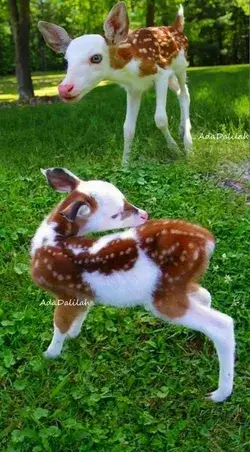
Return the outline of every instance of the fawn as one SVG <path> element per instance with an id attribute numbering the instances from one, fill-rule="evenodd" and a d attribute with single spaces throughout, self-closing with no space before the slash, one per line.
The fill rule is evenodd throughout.
<path id="1" fill-rule="evenodd" d="M 233 320 L 228 316 L 211 308 L 211 297 L 207 290 L 198 285 L 198 280 L 205 271 L 214 248 L 214 239 L 212 234 L 204 228 L 178 220 L 155 220 L 147 221 L 147 213 L 131 205 L 114 185 L 99 181 L 84 182 L 67 170 L 60 168 L 42 170 L 49 184 L 56 190 L 62 192 L 69 192 L 68 196 L 56 206 L 37 230 L 32 243 L 32 275 L 34 282 L 42 288 L 54 294 L 58 301 L 54 317 L 54 334 L 50 345 L 45 353 L 46 357 L 57 357 L 61 352 L 66 337 L 76 337 L 80 332 L 82 324 L 93 301 L 115 307 L 131 307 L 139 305 L 144 306 L 157 316 L 166 321 L 198 330 L 207 335 L 213 342 L 218 354 L 220 367 L 218 389 L 208 396 L 213 400 L 219 402 L 227 398 L 232 393 L 234 366 L 234 333 Z M 134 226 L 127 230 L 102 236 L 101 238 L 90 238 L 83 235 L 87 232 L 129 226 Z"/>
<path id="2" fill-rule="evenodd" d="M 191 128 L 189 114 L 190 97 L 186 81 L 186 71 L 188 64 L 186 56 L 188 41 L 183 33 L 184 23 L 183 7 L 180 6 L 173 26 L 150 27 L 129 31 L 129 21 L 125 2 L 120 2 L 112 8 L 104 24 L 104 36 L 93 34 L 87 34 L 71 40 L 68 34 L 62 27 L 43 21 L 38 22 L 38 26 L 46 42 L 55 52 L 64 54 L 68 64 L 67 74 L 63 81 L 58 88 L 60 97 L 66 102 L 73 103 L 78 101 L 104 79 L 118 83 L 125 88 L 127 95 L 127 109 L 124 127 L 124 141 L 123 166 L 127 166 L 141 101 L 142 93 L 155 84 L 156 102 L 155 121 L 156 125 L 163 133 L 170 149 L 179 149 L 169 131 L 166 107 L 168 86 L 176 92 L 179 100 L 181 117 L 179 129 L 180 136 L 183 140 L 186 152 L 192 147 Z"/>

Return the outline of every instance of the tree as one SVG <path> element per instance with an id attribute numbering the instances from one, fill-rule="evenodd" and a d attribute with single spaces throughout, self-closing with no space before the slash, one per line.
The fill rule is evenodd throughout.
<path id="1" fill-rule="evenodd" d="M 154 21 L 155 5 L 155 1 L 153 0 L 148 0 L 147 3 L 146 20 L 146 27 L 149 27 L 154 26 Z"/>
<path id="2" fill-rule="evenodd" d="M 29 65 L 29 27 L 30 5 L 30 0 L 8 0 L 11 20 L 12 31 L 15 47 L 15 65 L 18 88 L 19 98 L 21 100 L 28 100 L 34 96 L 33 86 L 31 76 Z"/>

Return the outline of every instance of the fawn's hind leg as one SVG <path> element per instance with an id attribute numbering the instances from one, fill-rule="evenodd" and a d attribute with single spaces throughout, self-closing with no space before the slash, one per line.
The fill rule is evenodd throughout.
<path id="1" fill-rule="evenodd" d="M 218 389 L 209 395 L 210 399 L 217 402 L 223 402 L 231 393 L 233 388 L 234 368 L 234 356 L 235 350 L 234 327 L 232 318 L 220 312 L 202 304 L 201 300 L 199 300 L 196 292 L 196 299 L 190 294 L 171 294 L 166 294 L 166 299 L 155 299 L 152 311 L 161 318 L 172 323 L 185 326 L 201 332 L 210 338 L 213 342 L 216 349 L 219 360 L 219 376 Z"/>
<path id="2" fill-rule="evenodd" d="M 156 101 L 156 109 L 154 118 L 157 128 L 159 128 L 165 137 L 169 149 L 178 150 L 178 146 L 173 138 L 170 133 L 168 125 L 168 119 L 166 111 L 167 97 L 168 88 L 169 82 L 169 78 L 172 76 L 171 71 L 166 70 L 162 76 L 155 81 Z"/>
<path id="3" fill-rule="evenodd" d="M 189 295 L 189 298 L 193 301 L 201 304 L 208 307 L 212 307 L 211 306 L 212 301 L 210 292 L 206 289 L 202 287 L 197 284 L 195 284 L 190 291 L 188 295 Z"/>
<path id="4" fill-rule="evenodd" d="M 90 306 L 86 305 L 78 306 L 70 305 L 66 305 L 66 302 L 57 306 L 54 313 L 54 331 L 52 339 L 48 349 L 44 352 L 44 356 L 48 358 L 54 358 L 60 355 L 65 340 L 68 336 L 73 338 L 77 336 L 80 332 L 81 326 L 88 312 Z"/>
<path id="5" fill-rule="evenodd" d="M 186 83 L 186 70 L 182 70 L 176 71 L 176 75 L 179 82 L 180 87 L 180 91 L 178 94 L 178 98 L 180 106 L 181 115 L 181 119 L 179 129 L 180 136 L 184 141 L 184 146 L 187 153 L 192 147 L 191 127 L 189 110 L 190 104 L 190 97 L 188 87 Z"/>

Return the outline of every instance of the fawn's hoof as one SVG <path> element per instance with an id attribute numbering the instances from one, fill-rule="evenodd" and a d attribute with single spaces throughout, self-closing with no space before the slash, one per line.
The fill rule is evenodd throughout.
<path id="1" fill-rule="evenodd" d="M 61 353 L 55 350 L 51 350 L 47 349 L 43 354 L 46 359 L 53 359 L 59 356 L 60 354 Z"/>
<path id="2" fill-rule="evenodd" d="M 186 152 L 189 153 L 192 149 L 193 144 L 191 136 L 184 136 L 184 147 Z"/>
<path id="3" fill-rule="evenodd" d="M 222 402 L 225 400 L 230 396 L 232 391 L 230 390 L 226 390 L 218 389 L 210 393 L 206 396 L 206 399 L 209 400 L 216 402 Z"/>
<path id="4" fill-rule="evenodd" d="M 74 339 L 78 337 L 81 331 L 82 330 L 71 330 L 73 331 L 68 331 L 67 335 L 69 339 Z"/>
<path id="5" fill-rule="evenodd" d="M 170 150 L 176 151 L 179 151 L 179 147 L 177 143 L 173 140 L 174 141 L 169 141 L 168 140 L 167 145 Z"/>

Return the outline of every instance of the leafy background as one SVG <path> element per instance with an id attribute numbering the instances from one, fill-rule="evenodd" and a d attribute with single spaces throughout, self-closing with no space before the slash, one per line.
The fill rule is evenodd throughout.
<path id="1" fill-rule="evenodd" d="M 248 38 L 249 6 L 247 0 L 195 0 L 183 0 L 185 15 L 185 30 L 190 42 L 189 56 L 191 65 L 199 66 L 225 64 L 248 63 Z M 30 22 L 31 27 L 30 38 L 30 63 L 32 71 L 63 70 L 65 65 L 61 56 L 57 55 L 44 45 L 43 36 L 38 32 L 37 21 L 42 20 L 53 22 L 66 28 L 73 38 L 84 33 L 102 33 L 102 25 L 107 13 L 115 3 L 113 0 L 30 0 L 31 15 Z M 132 28 L 145 26 L 148 3 L 155 4 L 155 25 L 169 25 L 173 23 L 179 4 L 179 0 L 126 0 Z M 11 34 L 10 19 L 8 9 L 8 1 L 0 0 L 0 75 L 14 73 L 14 46 Z"/>

